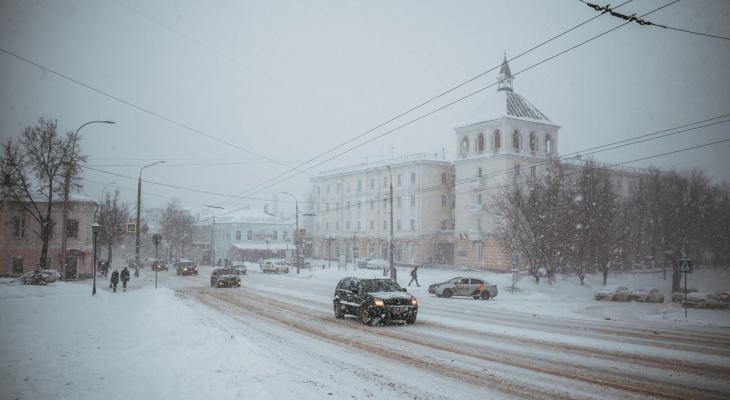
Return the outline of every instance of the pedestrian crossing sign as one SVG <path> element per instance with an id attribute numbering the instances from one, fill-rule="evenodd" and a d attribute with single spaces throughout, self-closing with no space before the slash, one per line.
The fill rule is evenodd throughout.
<path id="1" fill-rule="evenodd" d="M 692 273 L 693 271 L 692 259 L 680 259 L 678 263 L 678 268 L 679 272 L 684 273 Z"/>

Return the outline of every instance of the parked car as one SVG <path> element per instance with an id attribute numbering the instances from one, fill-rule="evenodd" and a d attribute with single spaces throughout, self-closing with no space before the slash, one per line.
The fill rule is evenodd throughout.
<path id="1" fill-rule="evenodd" d="M 374 258 L 368 257 L 364 257 L 366 258 L 358 259 L 356 261 L 356 268 L 360 268 L 362 269 L 366 268 L 368 261 L 372 260 Z"/>
<path id="2" fill-rule="evenodd" d="M 371 325 L 385 321 L 403 321 L 407 324 L 412 324 L 417 320 L 418 304 L 415 297 L 407 293 L 405 288 L 401 288 L 396 282 L 390 279 L 365 279 L 354 277 L 345 277 L 339 281 L 334 293 L 333 306 L 335 317 L 341 319 L 348 315 L 358 316 L 363 324 Z"/>
<path id="3" fill-rule="evenodd" d="M 152 271 L 168 271 L 169 269 L 169 265 L 167 261 L 161 260 L 156 260 L 151 263 L 151 267 Z"/>
<path id="4" fill-rule="evenodd" d="M 730 292 L 721 292 L 723 293 L 719 293 L 719 298 L 718 298 L 721 303 L 726 303 L 730 304 Z"/>
<path id="5" fill-rule="evenodd" d="M 367 262 L 365 266 L 360 268 L 371 269 L 381 269 L 387 268 L 390 266 L 390 262 L 388 260 L 378 259 L 372 259 L 368 261 Z"/>
<path id="6" fill-rule="evenodd" d="M 720 293 L 715 293 L 693 292 L 687 294 L 687 299 L 683 303 L 684 307 L 688 308 L 709 309 L 720 309 L 729 308 L 726 304 L 720 301 Z"/>
<path id="7" fill-rule="evenodd" d="M 27 273 L 19 277 L 21 283 L 28 285 L 45 285 L 54 282 L 60 278 L 60 274 L 56 270 L 52 269 L 45 269 L 41 270 L 34 270 Z"/>
<path id="8" fill-rule="evenodd" d="M 219 269 L 212 270 L 210 281 L 212 287 L 241 287 L 241 279 L 238 275 L 237 271 L 232 268 Z"/>
<path id="9" fill-rule="evenodd" d="M 685 291 L 688 296 L 691 293 L 698 292 L 698 289 L 694 288 L 691 288 L 687 289 L 680 289 L 676 291 L 673 292 L 671 297 L 671 301 L 677 303 L 681 303 L 684 301 L 685 297 Z"/>
<path id="10" fill-rule="evenodd" d="M 629 302 L 631 299 L 631 292 L 628 288 L 624 286 L 612 285 L 608 285 L 599 290 L 595 292 L 594 296 L 595 300 L 604 301 L 612 301 Z"/>
<path id="11" fill-rule="evenodd" d="M 198 275 L 198 268 L 191 260 L 182 259 L 176 263 L 176 269 L 177 275 Z"/>
<path id="12" fill-rule="evenodd" d="M 265 273 L 289 273 L 289 268 L 283 260 L 279 259 L 270 259 L 263 262 L 262 271 Z"/>
<path id="13" fill-rule="evenodd" d="M 235 260 L 232 264 L 231 268 L 237 272 L 237 274 L 241 275 L 245 275 L 247 272 L 247 268 L 244 262 L 236 261 Z"/>
<path id="14" fill-rule="evenodd" d="M 662 294 L 658 288 L 645 287 L 632 290 L 629 298 L 633 301 L 645 302 L 658 303 L 664 303 L 664 294 Z"/>
<path id="15" fill-rule="evenodd" d="M 438 297 L 444 297 L 449 298 L 453 296 L 470 296 L 476 299 L 482 299 L 486 300 L 497 296 L 498 292 L 497 286 L 479 278 L 469 277 L 455 277 L 445 282 L 429 285 L 429 293 L 434 294 Z"/>

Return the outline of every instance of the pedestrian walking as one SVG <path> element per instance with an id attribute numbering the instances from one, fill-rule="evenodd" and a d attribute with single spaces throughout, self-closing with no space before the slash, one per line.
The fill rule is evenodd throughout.
<path id="1" fill-rule="evenodd" d="M 115 269 L 112 273 L 110 281 L 110 288 L 113 288 L 113 292 L 116 292 L 117 287 L 119 280 L 119 271 Z"/>
<path id="2" fill-rule="evenodd" d="M 417 279 L 417 274 L 418 266 L 415 266 L 411 272 L 411 276 L 412 278 L 408 285 L 409 287 L 414 280 L 419 288 L 420 286 Z"/>
<path id="3" fill-rule="evenodd" d="M 122 271 L 120 276 L 123 286 L 123 291 L 126 292 L 126 289 L 127 283 L 130 279 L 130 273 L 127 267 L 125 266 Z"/>

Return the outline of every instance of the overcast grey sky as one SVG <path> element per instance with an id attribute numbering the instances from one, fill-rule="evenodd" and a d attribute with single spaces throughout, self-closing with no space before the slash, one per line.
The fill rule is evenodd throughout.
<path id="1" fill-rule="evenodd" d="M 218 205 L 233 209 L 232 196 L 247 194 L 235 204 L 261 209 L 277 194 L 280 201 L 290 201 L 287 191 L 304 201 L 310 177 L 325 169 L 407 154 L 443 152 L 452 160 L 457 146 L 453 128 L 496 88 L 489 88 L 423 118 L 418 118 L 494 83 L 505 52 L 515 77 L 514 88 L 561 128 L 558 152 L 564 155 L 631 138 L 730 114 L 730 40 L 642 25 L 599 13 L 578 0 L 552 1 L 155 1 L 143 0 L 21 1 L 0 0 L 0 134 L 3 144 L 42 117 L 58 119 L 60 132 L 73 131 L 90 120 L 114 120 L 116 125 L 89 125 L 81 131 L 83 151 L 88 154 L 84 193 L 98 200 L 106 183 L 116 182 L 125 200 L 136 204 L 136 183 L 141 167 L 162 159 L 167 163 L 143 170 L 143 202 L 148 206 L 163 206 L 175 196 L 187 207 Z M 730 180 L 730 141 L 690 150 L 684 149 L 730 139 L 730 118 L 724 117 L 718 124 L 594 155 L 599 162 L 620 163 L 650 157 L 626 166 L 700 168 L 715 181 Z M 668 4 L 672 4 L 642 18 L 659 25 L 730 38 L 730 2 L 718 0 L 633 0 L 616 11 L 640 16 Z M 481 74 L 485 74 L 392 123 L 362 135 L 394 117 Z M 308 169 L 280 183 L 276 177 L 342 144 L 340 148 L 301 169 Z M 524 55 L 528 50 L 597 16 L 594 20 Z M 576 45 L 617 27 L 613 31 L 569 51 Z M 282 204 L 279 212 L 293 212 L 293 205 Z"/>

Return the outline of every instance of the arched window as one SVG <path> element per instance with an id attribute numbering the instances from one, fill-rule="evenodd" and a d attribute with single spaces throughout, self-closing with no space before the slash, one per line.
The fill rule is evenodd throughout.
<path id="1" fill-rule="evenodd" d="M 484 137 L 483 133 L 479 133 L 477 140 L 477 148 L 476 150 L 480 153 L 484 151 Z"/>
<path id="2" fill-rule="evenodd" d="M 469 140 L 467 136 L 464 136 L 461 143 L 461 153 L 463 157 L 466 157 L 469 151 Z"/>
<path id="3" fill-rule="evenodd" d="M 494 132 L 493 143 L 493 148 L 495 149 L 499 149 L 501 146 L 501 141 L 500 132 L 499 130 L 495 130 Z"/>
<path id="4" fill-rule="evenodd" d="M 545 136 L 545 150 L 547 154 L 551 154 L 552 152 L 552 140 L 550 135 L 549 134 Z"/>
<path id="5" fill-rule="evenodd" d="M 537 141 L 534 132 L 531 132 L 529 138 L 529 147 L 531 152 L 534 153 L 537 151 Z"/>
<path id="6" fill-rule="evenodd" d="M 513 148 L 515 149 L 519 149 L 520 147 L 520 139 L 518 130 L 515 130 L 512 136 Z"/>

